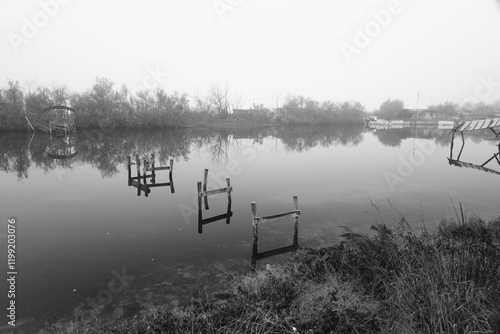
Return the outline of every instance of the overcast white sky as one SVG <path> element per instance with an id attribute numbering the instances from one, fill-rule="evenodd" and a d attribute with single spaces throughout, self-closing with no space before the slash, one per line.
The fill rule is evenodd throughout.
<path id="1" fill-rule="evenodd" d="M 255 101 L 273 107 L 272 93 L 294 93 L 320 100 L 358 100 L 370 111 L 389 98 L 403 98 L 406 107 L 415 109 L 420 94 L 419 107 L 450 101 L 462 104 L 465 98 L 476 95 L 487 103 L 500 98 L 500 0 L 364 0 L 205 0 L 201 1 L 171 0 L 121 1 L 117 0 L 48 0 L 34 1 L 0 0 L 1 41 L 0 86 L 5 86 L 8 78 L 25 82 L 36 78 L 38 85 L 66 84 L 73 91 L 83 91 L 91 87 L 97 76 L 109 78 L 118 85 L 125 84 L 131 89 L 153 83 L 150 70 L 163 72 L 160 85 L 168 91 L 205 92 L 212 82 L 227 82 L 232 94 L 242 94 L 245 108 Z M 358 49 L 347 58 L 342 48 L 348 44 Z M 358 32 L 368 30 L 369 41 L 363 41 Z M 378 13 L 383 24 L 377 23 L 374 13 Z M 492 82 L 486 87 L 480 78 Z"/>

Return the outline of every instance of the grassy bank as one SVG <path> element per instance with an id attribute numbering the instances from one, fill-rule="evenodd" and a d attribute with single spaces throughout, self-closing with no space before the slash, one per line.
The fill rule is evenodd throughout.
<path id="1" fill-rule="evenodd" d="M 397 228 L 391 229 L 382 224 L 373 225 L 374 235 L 368 236 L 346 230 L 339 244 L 320 249 L 300 249 L 289 263 L 237 278 L 233 283 L 233 292 L 227 300 L 213 304 L 200 303 L 166 312 L 108 323 L 77 317 L 74 322 L 50 326 L 44 333 L 295 333 L 500 333 L 500 218 L 488 223 L 475 217 L 466 222 L 442 222 L 434 233 L 430 233 L 423 229 L 414 232 L 403 218 Z"/>

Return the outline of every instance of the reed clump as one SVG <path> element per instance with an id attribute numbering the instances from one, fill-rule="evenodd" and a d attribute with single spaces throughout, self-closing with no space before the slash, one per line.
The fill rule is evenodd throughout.
<path id="1" fill-rule="evenodd" d="M 53 325 L 51 333 L 288 333 L 500 333 L 500 218 L 487 222 L 474 217 L 466 221 L 444 221 L 431 233 L 423 227 L 417 230 L 412 229 L 403 217 L 394 229 L 382 224 L 373 225 L 374 234 L 369 236 L 346 229 L 339 244 L 319 249 L 300 249 L 287 264 L 242 276 L 234 280 L 232 296 L 222 303 L 213 304 L 200 302 L 173 310 L 116 322 L 103 324 L 91 319 L 80 319 L 65 326 Z"/>

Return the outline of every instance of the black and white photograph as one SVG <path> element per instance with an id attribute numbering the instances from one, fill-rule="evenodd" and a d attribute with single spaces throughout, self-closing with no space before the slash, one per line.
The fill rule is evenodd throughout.
<path id="1" fill-rule="evenodd" d="M 1 315 L 0 333 L 13 334 L 240 334 L 385 333 L 392 334 L 500 334 L 500 195 L 500 82 L 500 0 L 142 0 L 0 0 L 0 270 L 4 278 L 0 286 Z"/>

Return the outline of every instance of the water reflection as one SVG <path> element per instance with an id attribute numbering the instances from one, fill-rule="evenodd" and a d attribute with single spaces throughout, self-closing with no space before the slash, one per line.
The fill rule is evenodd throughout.
<path id="1" fill-rule="evenodd" d="M 496 147 L 498 148 L 497 152 L 493 152 L 491 157 L 483 162 L 478 164 L 469 162 L 461 161 L 461 157 L 465 146 L 465 142 L 464 133 L 460 131 L 462 143 L 460 149 L 456 158 L 453 158 L 454 153 L 455 133 L 453 131 L 450 147 L 450 156 L 448 159 L 449 164 L 455 166 L 460 167 L 470 168 L 494 174 L 500 175 L 500 171 L 491 168 L 485 166 L 493 162 L 497 162 L 500 167 L 500 158 L 499 160 L 500 152 L 500 141 Z M 495 132 L 495 138 L 499 137 Z"/>
<path id="2" fill-rule="evenodd" d="M 211 190 L 207 190 L 208 169 L 204 169 L 204 176 L 203 187 L 201 182 L 197 183 L 198 211 L 198 233 L 201 234 L 203 233 L 203 226 L 220 220 L 225 220 L 226 224 L 230 224 L 230 219 L 234 213 L 231 211 L 232 199 L 231 194 L 233 190 L 230 183 L 230 179 L 226 178 L 227 187 L 223 188 L 215 189 Z M 204 203 L 204 209 L 209 211 L 209 206 L 208 197 L 212 195 L 222 194 L 223 193 L 227 193 L 227 208 L 226 213 L 208 218 L 203 219 L 203 215 L 202 200 Z"/>
<path id="3" fill-rule="evenodd" d="M 450 131 L 441 129 L 433 128 L 425 129 L 427 128 L 406 128 L 384 129 L 374 129 L 370 128 L 366 130 L 373 133 L 384 146 L 391 147 L 399 147 L 403 140 L 411 138 L 434 139 L 435 143 L 444 146 L 449 144 L 449 137 Z"/>
<path id="4" fill-rule="evenodd" d="M 71 159 L 75 157 L 79 153 L 76 149 L 77 135 L 72 133 L 67 134 L 63 134 L 59 136 L 48 134 L 50 143 L 48 143 L 46 150 L 47 156 L 52 159 L 65 160 Z M 68 166 L 65 162 L 62 166 Z M 33 136 L 34 139 L 34 133 Z"/>
<path id="5" fill-rule="evenodd" d="M 256 202 L 252 202 L 251 207 L 252 212 L 253 234 L 253 242 L 251 262 L 251 268 L 255 271 L 258 259 L 259 260 L 295 251 L 299 248 L 298 239 L 298 228 L 300 212 L 298 208 L 298 196 L 293 197 L 294 210 L 289 212 L 260 217 L 257 216 L 257 207 Z M 294 218 L 294 228 L 293 241 L 292 245 L 282 247 L 258 253 L 258 225 L 287 216 L 290 216 Z"/>
<path id="6" fill-rule="evenodd" d="M 168 165 L 170 157 L 178 162 L 181 158 L 186 161 L 196 153 L 200 155 L 207 152 L 213 165 L 224 166 L 228 164 L 232 151 L 241 153 L 240 144 L 243 140 L 250 141 L 254 144 L 262 144 L 264 138 L 275 139 L 275 144 L 271 151 L 278 155 L 281 151 L 290 152 L 304 152 L 316 147 L 329 147 L 335 145 L 354 147 L 358 145 L 364 140 L 363 126 L 340 126 L 338 127 L 282 127 L 248 130 L 225 130 L 221 131 L 192 129 L 181 129 L 147 132 L 142 131 L 116 132 L 106 134 L 99 130 L 84 131 L 61 138 L 56 138 L 46 134 L 1 134 L 0 139 L 0 170 L 9 173 L 15 173 L 19 179 L 28 178 L 30 168 L 39 169 L 46 173 L 58 168 L 70 169 L 80 165 L 89 165 L 98 170 L 103 178 L 110 178 L 117 175 L 120 165 L 126 163 L 126 157 L 136 153 L 142 156 L 155 155 L 160 165 Z M 413 138 L 433 139 L 436 144 L 443 146 L 450 145 L 450 132 L 446 130 L 430 129 L 409 129 L 379 129 L 372 132 L 384 146 L 398 147 L 404 139 Z M 476 143 L 484 140 L 484 134 L 473 134 L 470 139 Z"/>
<path id="7" fill-rule="evenodd" d="M 94 131 L 81 131 L 71 146 L 79 153 L 70 159 L 54 159 L 47 156 L 47 148 L 51 148 L 50 137 L 37 134 L 10 134 L 0 138 L 1 183 L 9 190 L 2 200 L 3 206 L 24 221 L 23 241 L 25 269 L 20 313 L 46 320 L 45 310 L 55 305 L 62 310 L 68 310 L 98 293 L 109 281 L 109 270 L 124 268 L 138 278 L 133 288 L 135 293 L 114 300 L 113 305 L 130 312 L 135 298 L 168 298 L 154 291 L 144 292 L 144 288 L 159 287 L 178 271 L 177 290 L 187 291 L 189 282 L 206 282 L 201 269 L 193 274 L 197 266 L 239 271 L 250 258 L 253 266 L 282 260 L 273 256 L 294 251 L 299 245 L 297 224 L 292 228 L 294 218 L 269 224 L 253 239 L 248 204 L 258 197 L 261 213 L 271 214 L 289 209 L 291 194 L 298 194 L 301 198 L 300 246 L 328 245 L 341 224 L 367 234 L 374 221 L 370 209 L 370 200 L 380 209 L 380 219 L 389 223 L 397 219 L 383 205 L 389 200 L 410 223 L 445 219 L 449 199 L 464 195 L 473 200 L 472 205 L 485 217 L 498 216 L 497 194 L 489 181 L 491 175 L 483 173 L 473 177 L 462 177 L 463 170 L 449 167 L 444 158 L 449 156 L 451 134 L 447 131 L 406 131 L 364 133 L 360 127 L 290 127 L 237 131 L 213 131 L 192 129 L 146 132 L 117 132 L 105 134 Z M 398 172 L 402 159 L 413 161 L 415 142 L 417 147 L 438 143 L 433 153 L 425 156 L 393 193 L 383 177 L 386 171 Z M 211 184 L 201 185 L 201 192 L 226 187 L 228 176 L 239 191 L 231 202 L 225 193 L 198 205 L 196 182 L 201 181 L 203 168 L 210 168 Z M 468 148 L 478 160 L 490 154 L 490 138 L 474 133 L 465 135 L 464 157 Z M 170 160 L 175 160 L 175 196 L 157 196 L 150 186 L 169 182 L 173 193 L 173 180 L 167 179 L 168 170 L 156 170 L 154 182 L 149 169 L 170 166 Z M 49 171 L 61 167 L 74 169 L 66 182 L 53 182 L 54 175 L 42 175 L 41 170 Z M 144 190 L 127 187 L 133 181 L 149 186 L 153 195 L 138 205 L 135 190 L 142 197 Z M 142 159 L 138 174 L 136 165 L 128 164 L 127 155 L 133 163 L 137 153 L 140 159 L 154 155 L 145 165 Z M 25 179 L 30 171 L 30 182 L 15 182 L 15 174 Z M 390 147 L 380 142 L 396 144 L 401 139 L 401 147 Z M 116 170 L 124 175 L 111 179 Z M 109 304 L 104 312 L 110 313 L 114 310 Z M 161 276 L 151 274 L 161 271 L 169 274 Z M 159 191 L 168 191 L 170 186 L 165 185 Z M 196 224 L 203 235 L 197 233 Z"/>
<path id="8" fill-rule="evenodd" d="M 306 151 L 316 146 L 329 147 L 333 145 L 352 146 L 356 146 L 362 142 L 363 138 L 363 126 L 341 126 L 330 128 L 306 127 L 285 127 L 275 129 L 272 135 L 280 140 L 283 144 L 286 151 L 292 151 L 299 152 Z"/>

